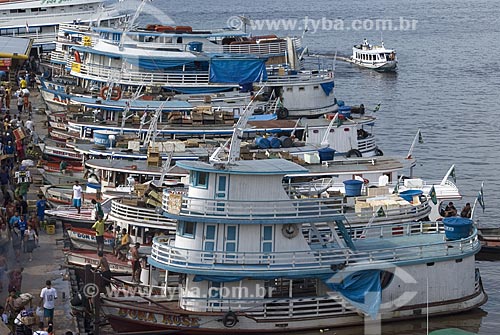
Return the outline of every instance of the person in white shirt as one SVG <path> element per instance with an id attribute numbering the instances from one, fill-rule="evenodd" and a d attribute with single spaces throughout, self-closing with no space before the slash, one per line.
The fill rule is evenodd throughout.
<path id="1" fill-rule="evenodd" d="M 31 135 L 34 132 L 35 128 L 35 127 L 33 122 L 30 117 L 25 123 L 25 126 L 29 131 Z"/>
<path id="2" fill-rule="evenodd" d="M 72 201 L 73 205 L 77 210 L 78 214 L 80 214 L 80 211 L 83 198 L 83 191 L 81 186 L 80 186 L 78 181 L 75 181 L 75 185 L 73 187 L 73 192 Z"/>
<path id="3" fill-rule="evenodd" d="M 44 317 L 47 323 L 49 322 L 53 322 L 54 311 L 55 305 L 55 299 L 57 299 L 57 293 L 56 289 L 51 286 L 51 281 L 47 279 L 46 286 L 41 290 L 40 297 L 40 301 L 39 305 L 42 306 L 43 304 L 44 312 Z"/>

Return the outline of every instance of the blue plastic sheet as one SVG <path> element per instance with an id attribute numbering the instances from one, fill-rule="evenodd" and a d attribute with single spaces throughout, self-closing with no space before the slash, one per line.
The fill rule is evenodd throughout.
<path id="1" fill-rule="evenodd" d="M 321 82 L 321 86 L 326 95 L 329 96 L 331 92 L 332 93 L 334 86 L 334 81 L 330 81 L 332 82 L 322 83 Z"/>
<path id="2" fill-rule="evenodd" d="M 332 277 L 325 283 L 330 289 L 339 293 L 354 306 L 375 319 L 379 310 L 381 302 L 381 284 L 380 280 L 381 274 L 381 270 L 366 270 L 353 273 L 344 278 L 340 283 L 332 283 Z"/>
<path id="3" fill-rule="evenodd" d="M 246 59 L 230 57 L 215 57 L 211 59 L 210 66 L 210 77 L 209 81 L 213 83 L 250 83 L 263 81 L 267 81 L 267 73 L 265 65 L 265 59 L 255 58 L 244 58 Z"/>
<path id="4" fill-rule="evenodd" d="M 125 60 L 126 62 L 138 67 L 149 70 L 158 70 L 177 67 L 193 63 L 192 59 L 181 58 L 175 59 L 177 58 L 167 58 L 163 59 L 155 58 L 133 57 L 127 57 Z"/>

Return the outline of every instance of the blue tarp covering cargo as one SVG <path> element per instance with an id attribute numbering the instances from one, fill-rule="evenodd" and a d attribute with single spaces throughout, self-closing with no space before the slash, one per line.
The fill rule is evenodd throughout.
<path id="1" fill-rule="evenodd" d="M 334 291 L 339 293 L 354 306 L 375 319 L 380 307 L 381 301 L 381 283 L 380 279 L 381 275 L 381 270 L 364 270 L 347 275 L 340 283 L 333 283 L 331 279 L 326 282 L 327 286 Z"/>
<path id="2" fill-rule="evenodd" d="M 152 70 L 158 70 L 172 68 L 187 65 L 192 65 L 194 68 L 194 62 L 197 59 L 175 58 L 168 58 L 162 59 L 156 58 L 134 57 L 128 57 L 124 60 L 128 63 L 143 69 Z"/>
<path id="3" fill-rule="evenodd" d="M 224 57 L 217 56 L 212 58 L 210 62 L 210 74 L 209 81 L 213 83 L 250 83 L 263 81 L 267 81 L 267 73 L 265 65 L 265 59 L 257 58 Z"/>

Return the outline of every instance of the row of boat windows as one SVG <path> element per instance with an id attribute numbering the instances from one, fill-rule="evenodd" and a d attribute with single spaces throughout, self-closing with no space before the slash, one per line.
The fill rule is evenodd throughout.
<path id="1" fill-rule="evenodd" d="M 368 54 L 356 53 L 356 58 L 359 59 L 369 61 L 382 60 L 386 60 L 385 54 L 384 53 L 378 54 Z M 389 54 L 386 55 L 389 56 Z"/>
<path id="2" fill-rule="evenodd" d="M 293 87 L 287 87 L 286 90 L 287 92 L 291 92 L 293 91 Z M 297 89 L 300 91 L 305 91 L 305 87 L 302 86 Z M 316 85 L 314 86 L 313 87 L 314 90 L 319 90 L 319 85 Z"/>
<path id="3" fill-rule="evenodd" d="M 29 9 L 11 9 L 9 12 L 5 11 L 1 14 L 5 15 L 10 14 L 24 13 L 31 12 L 31 13 L 46 12 L 48 8 L 33 8 Z M 83 10 L 94 9 L 94 5 L 85 5 L 87 6 L 82 6 L 78 7 L 78 10 Z M 68 5 L 70 6 L 66 6 L 58 7 L 59 11 L 63 12 L 68 7 L 73 8 L 71 7 L 76 7 L 73 5 Z M 50 11 L 55 11 L 55 7 L 50 8 L 53 9 Z"/>
<path id="4" fill-rule="evenodd" d="M 20 27 L 22 28 L 14 28 L 0 29 L 0 36 L 5 35 L 15 35 L 29 33 L 41 33 L 41 27 L 29 27 L 28 30 L 24 27 Z"/>

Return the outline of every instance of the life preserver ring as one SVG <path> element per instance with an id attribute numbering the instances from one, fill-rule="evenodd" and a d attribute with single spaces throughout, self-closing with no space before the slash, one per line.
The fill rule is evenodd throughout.
<path id="1" fill-rule="evenodd" d="M 377 148 L 373 151 L 375 152 L 375 156 L 383 156 L 383 153 L 381 149 Z"/>
<path id="2" fill-rule="evenodd" d="M 74 54 L 75 62 L 80 63 L 81 63 L 81 59 L 80 55 L 78 51 L 75 51 Z"/>
<path id="3" fill-rule="evenodd" d="M 121 94 L 122 92 L 120 87 L 114 86 L 112 89 L 111 100 L 116 101 L 120 99 L 121 98 Z M 100 92 L 100 96 L 104 99 L 106 99 L 109 88 L 109 86 L 105 86 L 101 88 Z"/>
<path id="4" fill-rule="evenodd" d="M 283 107 L 281 107 L 277 109 L 277 115 L 278 119 L 285 119 L 289 116 L 289 112 L 287 108 Z"/>
<path id="5" fill-rule="evenodd" d="M 356 149 L 352 149 L 347 152 L 346 157 L 348 157 L 348 158 L 353 156 L 356 157 L 362 157 L 362 153 L 358 150 Z"/>
<path id="6" fill-rule="evenodd" d="M 228 328 L 232 328 L 233 327 L 238 323 L 238 319 L 236 314 L 232 311 L 228 311 L 224 316 L 222 320 L 223 325 Z"/>

